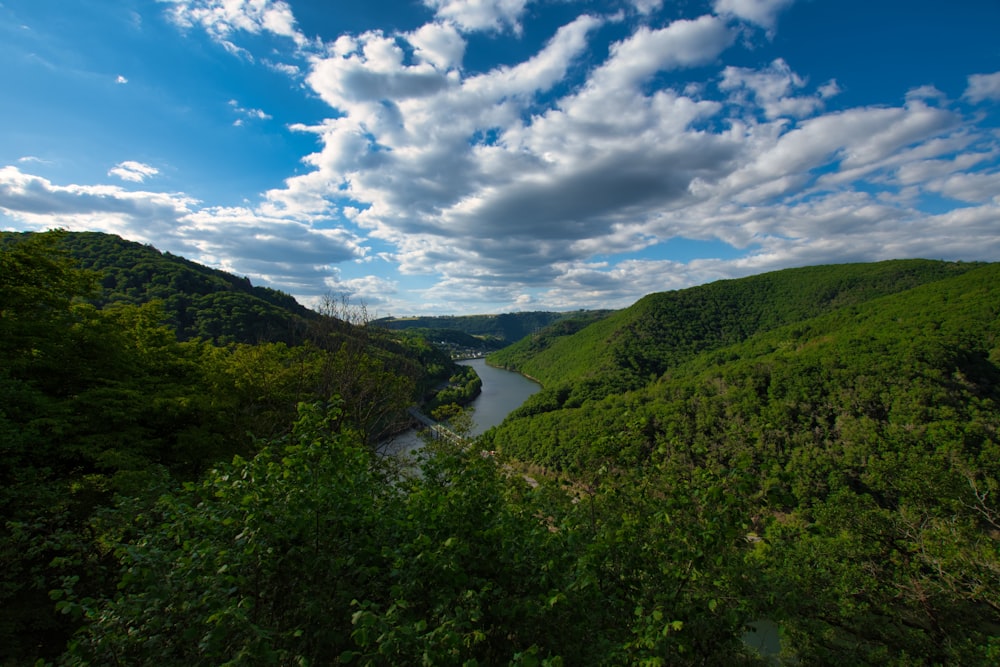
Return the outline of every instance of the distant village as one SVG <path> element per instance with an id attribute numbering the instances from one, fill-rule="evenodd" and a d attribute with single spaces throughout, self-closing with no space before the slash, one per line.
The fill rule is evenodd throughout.
<path id="1" fill-rule="evenodd" d="M 477 349 L 459 345 L 446 341 L 435 341 L 434 344 L 449 352 L 451 359 L 456 361 L 472 359 L 483 358 L 493 350 Z"/>

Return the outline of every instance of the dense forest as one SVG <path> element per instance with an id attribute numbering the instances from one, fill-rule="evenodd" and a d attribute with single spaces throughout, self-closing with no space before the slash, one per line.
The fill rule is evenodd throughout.
<path id="1" fill-rule="evenodd" d="M 290 296 L 269 288 L 252 285 L 248 279 L 204 266 L 170 253 L 162 253 L 153 247 L 122 239 L 116 236 L 97 232 L 81 232 L 64 235 L 60 243 L 81 269 L 92 271 L 98 275 L 98 289 L 88 300 L 99 308 L 115 303 L 139 305 L 155 300 L 160 302 L 167 323 L 182 341 L 196 338 L 217 343 L 301 342 L 309 320 L 315 319 L 318 314 L 301 305 Z"/>
<path id="2" fill-rule="evenodd" d="M 412 464 L 379 454 L 379 445 L 413 403 L 435 408 L 460 431 L 462 416 L 451 402 L 478 390 L 476 380 L 423 338 L 298 309 L 278 294 L 246 292 L 224 275 L 202 293 L 246 293 L 292 324 L 239 333 L 240 322 L 214 298 L 194 299 L 201 268 L 182 260 L 193 276 L 166 283 L 191 295 L 174 299 L 157 268 L 139 281 L 110 250 L 97 261 L 75 259 L 75 246 L 99 246 L 102 238 L 50 233 L 0 237 L 0 555 L 0 664 L 306 665 L 319 664 L 715 665 L 742 664 L 993 665 L 1000 660 L 1000 265 L 910 261 L 797 269 L 648 296 L 624 311 L 559 318 L 491 359 L 540 379 L 545 387 L 501 425 L 466 446 L 434 442 Z M 775 634 L 763 653 L 753 646 L 766 629 Z"/>
<path id="3" fill-rule="evenodd" d="M 458 332 L 479 339 L 484 349 L 498 349 L 514 343 L 528 336 L 539 332 L 549 326 L 568 319 L 578 319 L 583 318 L 591 321 L 605 316 L 613 312 L 606 310 L 596 311 L 574 311 L 566 313 L 542 311 L 532 311 L 485 315 L 402 317 L 384 317 L 374 321 L 375 325 L 394 330 L 421 330 L 442 335 L 446 332 Z"/>
<path id="4" fill-rule="evenodd" d="M 690 540 L 663 506 L 684 502 L 707 514 L 700 527 L 744 533 L 745 544 L 713 552 L 697 548 L 686 551 L 700 578 L 718 582 L 717 595 L 735 608 L 747 604 L 780 627 L 787 657 L 800 664 L 993 664 L 1000 658 L 1000 330 L 1000 265 L 902 261 L 791 270 L 647 297 L 632 307 L 569 335 L 545 334 L 498 353 L 492 359 L 543 379 L 546 387 L 488 435 L 485 446 L 557 474 L 591 494 L 616 493 L 623 487 L 642 486 L 660 497 L 654 502 L 631 500 L 642 523 L 663 516 L 676 540 Z M 753 593 L 731 588 L 735 575 L 753 571 Z M 741 507 L 736 515 L 715 514 L 715 505 Z"/>
<path id="5" fill-rule="evenodd" d="M 251 287 L 247 282 L 109 235 L 52 232 L 43 234 L 3 234 L 0 238 L 0 510 L 0 549 L 5 565 L 0 583 L 0 663 L 29 658 L 36 649 L 49 656 L 68 635 L 67 618 L 55 614 L 49 595 L 65 577 L 78 578 L 81 590 L 100 590 L 110 584 L 103 573 L 111 554 L 94 522 L 122 498 L 140 495 L 150 500 L 173 485 L 197 479 L 213 464 L 254 455 L 266 441 L 289 433 L 300 403 L 336 404 L 340 419 L 364 448 L 374 450 L 411 421 L 406 409 L 417 404 L 441 405 L 440 392 L 462 403 L 469 380 L 445 353 L 417 337 L 401 337 L 353 322 L 344 308 L 338 317 L 307 311 L 286 295 Z M 276 326 L 257 326 L 251 336 L 241 326 L 260 317 Z M 186 318 L 207 334 L 200 338 L 177 324 Z M 108 274 L 82 269 L 81 265 L 111 267 Z M 188 302 L 184 317 L 167 306 Z M 285 343 L 291 331 L 298 343 Z M 450 376 L 463 384 L 453 388 Z M 134 274 L 126 265 L 135 260 Z"/>

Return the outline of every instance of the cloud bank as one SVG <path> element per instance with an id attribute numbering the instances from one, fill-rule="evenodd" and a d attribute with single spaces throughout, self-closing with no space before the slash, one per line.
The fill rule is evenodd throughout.
<path id="1" fill-rule="evenodd" d="M 195 258 L 263 279 L 302 297 L 340 288 L 388 310 L 454 312 L 533 308 L 622 307 L 650 292 L 796 265 L 906 257 L 976 259 L 1000 256 L 1000 137 L 995 129 L 976 121 L 974 107 L 1000 101 L 1000 74 L 970 74 L 962 98 L 951 102 L 930 89 L 916 90 L 893 105 L 833 107 L 842 91 L 838 80 L 811 81 L 782 57 L 757 68 L 727 64 L 727 57 L 754 39 L 771 40 L 792 0 L 715 0 L 709 13 L 654 25 L 642 20 L 627 24 L 621 12 L 581 14 L 557 27 L 542 46 L 518 62 L 479 71 L 464 66 L 471 40 L 478 35 L 521 35 L 532 10 L 528 0 L 423 0 L 433 18 L 407 32 L 371 31 L 312 39 L 301 31 L 292 3 L 269 0 L 169 0 L 171 18 L 186 29 L 201 29 L 218 43 L 241 49 L 240 36 L 268 34 L 288 41 L 289 73 L 305 72 L 304 86 L 330 109 L 323 122 L 293 123 L 289 131 L 314 137 L 318 149 L 302 158 L 303 170 L 261 195 L 260 203 L 241 208 L 216 208 L 177 194 L 131 191 L 109 186 L 59 186 L 9 167 L 0 172 L 0 209 L 18 221 L 129 233 Z M 686 261 L 658 259 L 653 250 L 688 241 L 703 242 L 710 255 Z M 155 167 L 123 161 L 108 173 L 135 184 L 157 175 Z M 628 2 L 633 16 L 644 17 L 662 7 L 658 0 Z M 271 116 L 231 101 L 238 123 Z M 337 265 L 361 261 L 372 273 L 342 278 Z M 595 40 L 615 30 L 622 34 L 599 50 Z"/>

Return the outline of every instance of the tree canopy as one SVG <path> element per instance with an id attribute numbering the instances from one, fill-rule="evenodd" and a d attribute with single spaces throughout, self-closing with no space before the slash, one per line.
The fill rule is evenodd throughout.
<path id="1" fill-rule="evenodd" d="M 67 251 L 67 233 L 4 236 L 0 245 L 0 583 L 0 663 L 13 664 L 303 665 L 322 664 L 708 665 L 723 664 L 994 665 L 1000 654 L 1000 265 L 913 261 L 798 269 L 653 296 L 609 317 L 564 318 L 494 358 L 543 379 L 545 387 L 501 425 L 472 442 L 430 444 L 414 464 L 379 456 L 378 444 L 417 402 L 451 417 L 479 389 L 478 378 L 424 338 L 368 327 L 332 302 L 325 312 L 303 317 L 296 341 L 240 338 L 239 328 L 257 316 L 226 318 L 218 332 L 181 336 L 165 305 L 177 293 L 104 301 L 106 277 L 83 269 Z M 751 627 L 775 629 L 781 655 L 760 654 L 747 638 Z M 121 284 L 156 285 L 158 270 L 135 282 L 123 267 Z M 220 285 L 204 302 L 224 301 L 237 292 Z M 229 280 L 194 270 L 190 280 Z"/>

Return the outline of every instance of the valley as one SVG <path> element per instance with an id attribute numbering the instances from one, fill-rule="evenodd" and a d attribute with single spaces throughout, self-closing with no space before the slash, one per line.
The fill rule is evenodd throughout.
<path id="1" fill-rule="evenodd" d="M 0 236 L 0 437 L 3 443 L 0 550 L 8 564 L 0 585 L 0 662 L 71 664 L 625 664 L 992 665 L 1000 654 L 1000 264 L 914 260 L 804 267 L 649 295 L 621 310 L 441 319 L 395 329 L 336 308 L 312 312 L 288 297 L 112 236 L 54 233 Z M 408 427 L 413 405 L 467 430 L 474 447 L 428 442 L 411 473 L 376 450 L 387 437 Z M 749 626 L 764 619 L 779 633 L 781 654 L 760 654 L 744 641 Z M 483 346 L 484 359 L 455 363 L 444 338 Z M 504 378 L 516 385 L 507 404 L 491 393 Z"/>

